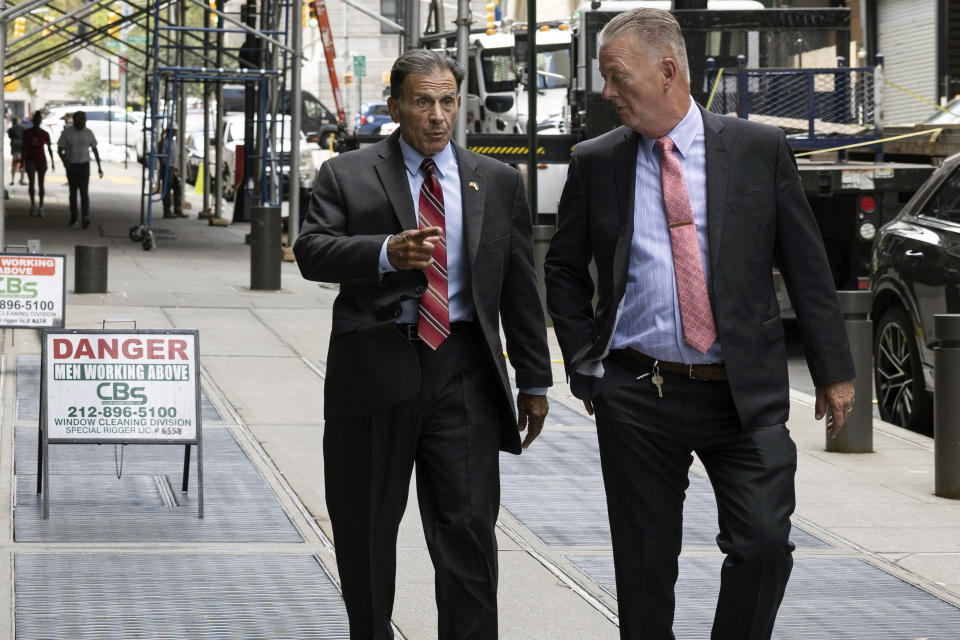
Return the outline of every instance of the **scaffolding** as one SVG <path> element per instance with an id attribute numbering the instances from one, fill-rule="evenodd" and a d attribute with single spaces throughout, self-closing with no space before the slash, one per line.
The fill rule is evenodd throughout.
<path id="1" fill-rule="evenodd" d="M 152 229 L 153 212 L 171 185 L 170 149 L 176 143 L 179 175 L 184 176 L 187 94 L 201 94 L 204 118 L 201 171 L 205 172 L 202 217 L 224 219 L 222 196 L 227 179 L 237 186 L 233 220 L 247 220 L 251 206 L 279 206 L 287 186 L 283 167 L 291 166 L 290 177 L 297 177 L 299 162 L 299 100 L 288 101 L 288 95 L 299 94 L 300 34 L 303 0 L 248 0 L 244 2 L 217 0 L 99 0 L 68 11 L 47 0 L 26 0 L 5 8 L 0 0 L 0 70 L 6 80 L 18 79 L 85 49 L 100 58 L 114 59 L 122 52 L 120 64 L 129 78 L 137 75 L 143 82 L 145 112 L 143 139 L 136 142 L 143 165 L 139 223 L 130 229 L 130 238 L 149 250 L 157 244 Z M 234 159 L 223 156 L 224 85 L 242 89 L 244 121 L 243 152 Z M 24 33 L 7 42 L 5 25 L 20 18 Z M 299 180 L 289 189 L 292 214 L 298 206 Z M 296 93 L 286 91 L 287 75 L 291 76 Z M 175 120 L 180 133 L 175 140 L 171 132 Z M 216 105 L 216 116 L 211 119 L 211 105 Z M 212 142 L 214 159 L 207 157 Z M 0 243 L 4 234 L 0 221 Z"/>

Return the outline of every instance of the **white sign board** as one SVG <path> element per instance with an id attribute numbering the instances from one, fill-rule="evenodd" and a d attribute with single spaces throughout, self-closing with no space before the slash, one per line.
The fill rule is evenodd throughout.
<path id="1" fill-rule="evenodd" d="M 55 331 L 45 331 L 42 352 L 44 425 L 48 441 L 75 442 L 113 442 L 198 443 L 199 426 L 198 337 L 196 330 L 118 331 Z"/>
<path id="2" fill-rule="evenodd" d="M 0 254 L 0 327 L 11 328 L 39 328 L 64 326 L 66 257 L 62 255 L 22 254 Z"/>

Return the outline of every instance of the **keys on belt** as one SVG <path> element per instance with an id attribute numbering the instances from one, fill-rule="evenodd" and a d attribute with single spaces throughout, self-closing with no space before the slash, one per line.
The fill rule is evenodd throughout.
<path id="1" fill-rule="evenodd" d="M 687 364 L 658 360 L 633 349 L 627 348 L 610 352 L 610 356 L 617 360 L 622 366 L 641 374 L 636 377 L 637 381 L 648 379 L 657 389 L 658 397 L 663 398 L 662 388 L 665 381 L 660 372 L 667 372 L 685 376 L 692 380 L 699 381 L 728 381 L 724 364 Z"/>

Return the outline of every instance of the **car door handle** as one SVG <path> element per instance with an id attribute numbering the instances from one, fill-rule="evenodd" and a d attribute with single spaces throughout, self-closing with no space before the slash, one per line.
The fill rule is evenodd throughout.
<path id="1" fill-rule="evenodd" d="M 925 256 L 922 251 L 906 250 L 904 256 L 912 260 L 917 260 L 921 259 Z"/>

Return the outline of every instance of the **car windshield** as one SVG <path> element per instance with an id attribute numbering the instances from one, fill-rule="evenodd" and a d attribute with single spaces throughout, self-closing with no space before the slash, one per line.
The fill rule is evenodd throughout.
<path id="1" fill-rule="evenodd" d="M 510 92 L 515 89 L 516 81 L 516 73 L 511 49 L 492 49 L 483 51 L 481 58 L 485 88 L 487 93 L 504 92 Z"/>
<path id="2" fill-rule="evenodd" d="M 540 47 L 537 54 L 538 84 L 538 89 L 566 88 L 569 84 L 570 72 L 570 56 L 569 45 L 557 45 L 553 46 Z"/>

